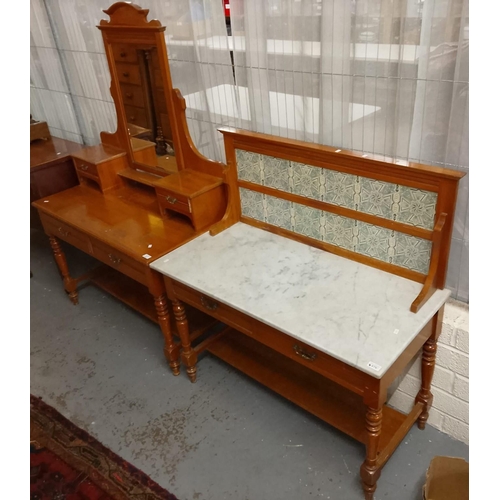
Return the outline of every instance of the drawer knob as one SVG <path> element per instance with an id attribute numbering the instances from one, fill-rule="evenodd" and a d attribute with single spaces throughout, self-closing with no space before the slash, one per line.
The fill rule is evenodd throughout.
<path id="1" fill-rule="evenodd" d="M 120 52 L 120 57 L 125 58 L 127 54 L 125 51 L 121 51 L 123 52 Z"/>
<path id="2" fill-rule="evenodd" d="M 82 164 L 80 164 L 79 168 L 84 171 L 88 170 L 89 166 L 88 168 L 88 165 Z"/>
<path id="3" fill-rule="evenodd" d="M 308 361 L 313 361 L 315 360 L 317 356 L 315 353 L 309 352 L 301 348 L 299 345 L 295 344 L 293 348 L 295 353 L 299 356 Z"/>
<path id="4" fill-rule="evenodd" d="M 213 311 L 217 309 L 218 305 L 216 302 L 209 300 L 206 297 L 202 296 L 200 297 L 201 301 L 201 304 L 208 310 Z"/>
<path id="5" fill-rule="evenodd" d="M 108 254 L 108 256 L 110 260 L 113 264 L 118 265 L 120 264 L 121 260 L 120 258 L 112 254 Z"/>
<path id="6" fill-rule="evenodd" d="M 122 73 L 124 77 L 129 77 L 129 72 L 124 72 Z"/>
<path id="7" fill-rule="evenodd" d="M 133 95 L 132 93 L 127 92 L 125 95 L 127 98 L 132 99 Z"/>
<path id="8" fill-rule="evenodd" d="M 166 198 L 167 202 L 171 204 L 175 204 L 177 201 L 177 199 L 173 197 L 169 196 L 166 196 Z"/>
<path id="9" fill-rule="evenodd" d="M 68 236 L 69 233 L 61 227 L 58 228 L 59 233 L 63 235 L 64 236 Z"/>

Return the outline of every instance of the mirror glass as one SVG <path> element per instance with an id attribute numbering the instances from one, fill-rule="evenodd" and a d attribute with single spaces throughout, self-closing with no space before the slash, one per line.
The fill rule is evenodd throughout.
<path id="1" fill-rule="evenodd" d="M 120 91 L 125 110 L 127 125 L 134 158 L 134 162 L 153 167 L 159 167 L 167 173 L 177 172 L 177 167 L 172 132 L 167 108 L 164 85 L 156 47 L 145 47 L 127 44 L 116 44 L 112 47 L 117 71 Z"/>

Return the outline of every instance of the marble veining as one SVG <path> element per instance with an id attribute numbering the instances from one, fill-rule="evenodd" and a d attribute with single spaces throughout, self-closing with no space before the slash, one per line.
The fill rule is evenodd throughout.
<path id="1" fill-rule="evenodd" d="M 152 268 L 210 297 L 244 313 L 377 378 L 381 377 L 442 305 L 450 295 L 450 290 L 437 290 L 417 314 L 410 312 L 410 305 L 422 288 L 420 284 L 239 222 L 216 236 L 206 233 L 150 264 Z M 369 367 L 369 362 L 379 366 L 378 370 Z"/>

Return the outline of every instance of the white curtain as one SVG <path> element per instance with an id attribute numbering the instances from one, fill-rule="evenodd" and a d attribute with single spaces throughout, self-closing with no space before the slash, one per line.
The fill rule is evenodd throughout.
<path id="1" fill-rule="evenodd" d="M 91 145 L 100 143 L 100 131 L 114 131 L 116 127 L 116 115 L 113 101 L 109 92 L 110 78 L 100 31 L 96 27 L 102 19 L 109 19 L 102 11 L 112 4 L 113 0 L 31 0 L 31 113 L 35 119 L 48 121 L 52 135 Z M 179 88 L 187 102 L 188 122 L 192 136 L 200 152 L 214 159 L 223 160 L 222 139 L 216 129 L 222 125 L 236 125 L 234 120 L 215 116 L 209 108 L 206 93 L 218 85 L 234 83 L 223 6 L 219 0 L 185 0 L 181 1 L 139 0 L 140 6 L 150 10 L 149 19 L 158 18 L 166 28 L 166 39 L 174 88 Z"/>
<path id="2" fill-rule="evenodd" d="M 468 171 L 468 0 L 251 0 L 231 0 L 231 20 L 239 125 L 243 128 L 350 149 L 403 163 L 414 161 Z M 461 182 L 451 249 L 447 284 L 456 298 L 468 301 L 468 175 Z"/>
<path id="3" fill-rule="evenodd" d="M 149 19 L 157 18 L 167 27 L 166 38 L 173 82 L 186 98 L 189 129 L 199 150 L 211 159 L 224 160 L 221 136 L 216 129 L 222 124 L 346 148 L 401 162 L 416 161 L 468 171 L 468 0 L 230 0 L 231 36 L 227 36 L 222 0 L 139 0 L 140 6 L 150 9 Z M 53 135 L 96 145 L 102 130 L 114 131 L 116 126 L 115 110 L 109 91 L 109 75 L 100 33 L 96 26 L 113 0 L 31 0 L 31 109 L 34 118 L 48 120 Z M 468 179 L 467 175 L 461 182 L 451 250 L 447 285 L 458 299 L 468 301 Z"/>

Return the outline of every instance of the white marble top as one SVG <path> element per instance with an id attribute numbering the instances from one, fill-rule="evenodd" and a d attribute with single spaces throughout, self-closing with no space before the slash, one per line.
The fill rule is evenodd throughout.
<path id="1" fill-rule="evenodd" d="M 410 306 L 422 288 L 421 284 L 350 260 L 243 223 L 238 223 L 214 237 L 206 233 L 150 264 L 152 268 L 204 294 L 244 313 L 377 378 L 381 377 L 437 311 L 446 301 L 450 294 L 449 290 L 437 290 L 416 315 L 410 311 Z"/>

